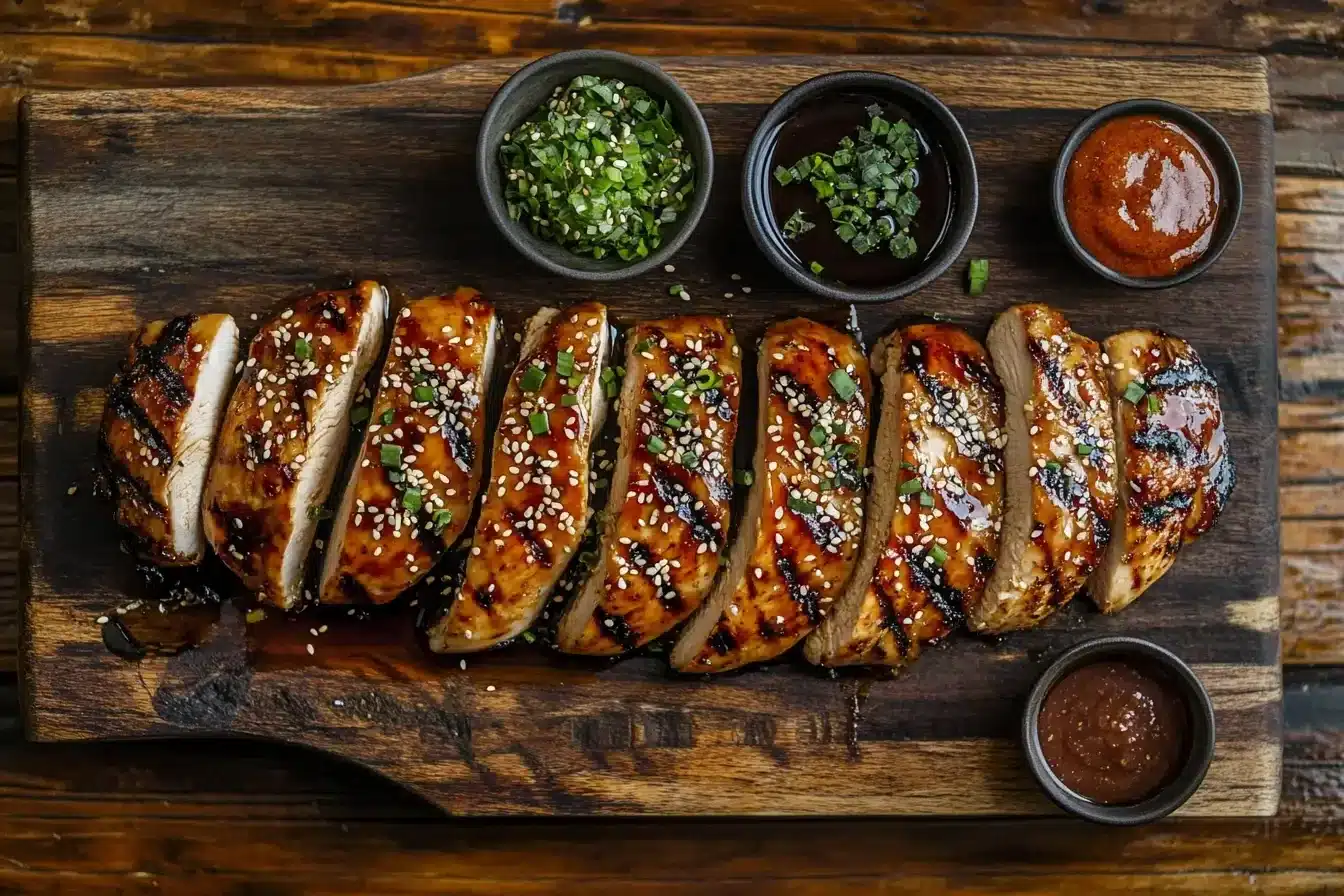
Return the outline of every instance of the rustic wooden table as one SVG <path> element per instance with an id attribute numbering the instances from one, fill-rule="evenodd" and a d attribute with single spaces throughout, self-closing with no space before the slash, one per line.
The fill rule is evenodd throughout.
<path id="1" fill-rule="evenodd" d="M 919 888 L 958 893 L 1071 892 L 1344 893 L 1344 6 L 1340 0 L 1126 3 L 1121 0 L 1048 0 L 1015 6 L 983 0 L 917 4 L 870 0 L 728 3 L 699 0 L 338 0 L 9 0 L 0 6 L 0 299 L 0 554 L 0 892 L 376 893 L 596 891 L 681 892 L 685 887 L 826 892 L 845 886 Z M 1276 122 L 1281 377 L 1280 412 L 1285 738 L 1282 809 L 1275 820 L 1164 823 L 1134 831 L 1102 830 L 1063 820 L 1020 822 L 806 822 L 524 823 L 451 821 L 379 779 L 322 757 L 252 742 L 34 747 L 21 740 L 14 667 L 18 602 L 16 309 L 22 274 L 17 255 L 15 105 L 33 89 L 190 84 L 339 83 L 389 79 L 485 55 L 535 55 L 576 46 L 603 46 L 643 53 L 1051 53 L 1144 54 L 1257 51 L 1269 58 Z"/>

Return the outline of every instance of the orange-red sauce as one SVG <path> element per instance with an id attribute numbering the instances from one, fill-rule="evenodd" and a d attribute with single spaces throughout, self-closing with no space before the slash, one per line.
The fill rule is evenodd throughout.
<path id="1" fill-rule="evenodd" d="M 1139 278 L 1170 276 L 1193 264 L 1209 247 L 1219 210 L 1220 192 L 1216 172 L 1205 151 L 1175 123 L 1149 115 L 1117 117 L 1102 124 L 1079 145 L 1067 169 L 1064 197 L 1069 226 L 1083 247 L 1105 266 L 1118 273 Z"/>
<path id="2" fill-rule="evenodd" d="M 1183 699 L 1166 680 L 1123 661 L 1100 661 L 1071 671 L 1049 691 L 1038 717 L 1038 731 L 1043 755 L 1052 771 L 1068 789 L 1094 802 L 1104 804 L 1134 804 L 1157 792 L 1175 776 L 1188 750 L 1188 711 Z"/>

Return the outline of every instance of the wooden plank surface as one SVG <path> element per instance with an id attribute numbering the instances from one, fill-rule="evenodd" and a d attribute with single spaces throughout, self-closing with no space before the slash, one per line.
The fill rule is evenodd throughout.
<path id="1" fill-rule="evenodd" d="M 900 876 L 912 850 L 889 848 L 920 833 L 968 851 L 929 870 L 945 876 L 927 888 L 1056 893 L 1098 886 L 1107 875 L 1129 875 L 1130 889 L 1218 893 L 1326 893 L 1344 884 L 1338 845 L 1344 813 L 1343 701 L 1334 669 L 1288 669 L 1283 803 L 1278 821 L 1176 822 L 1124 833 L 1065 823 L 973 823 L 930 834 L 919 826 L 840 823 L 819 828 L 790 824 L 617 826 L 567 825 L 492 825 L 483 844 L 399 791 L 338 762 L 257 744 L 36 747 L 17 743 L 13 678 L 17 597 L 16 480 L 0 478 L 0 732 L 9 731 L 0 770 L 5 812 L 0 813 L 0 886 L 14 891 L 102 893 L 209 892 L 208 887 L 283 893 L 369 893 L 349 857 L 378 857 L 379 866 L 405 870 L 379 878 L 386 892 L 423 892 L 436 880 L 479 878 L 495 893 L 594 888 L 619 877 L 625 894 L 674 890 L 689 868 L 703 868 L 701 889 L 769 892 L 824 887 L 831 878 L 811 872 L 817 861 L 858 870 L 857 887 L 921 891 Z M 1053 2 L 1009 5 L 972 0 L 920 5 L 886 4 L 859 17 L 848 4 L 809 2 L 761 5 L 639 4 L 643 23 L 614 22 L 606 4 L 557 2 L 511 28 L 479 0 L 345 4 L 284 0 L 245 6 L 223 0 L 29 0 L 0 7 L 0 184 L 14 190 L 14 104 L 29 89 L 183 84 L 346 83 L 414 74 L 467 56 L 545 52 L 589 44 L 664 52 L 866 52 L 1171 53 L 1170 41 L 1183 41 L 1182 51 L 1254 50 L 1270 55 L 1281 208 L 1298 210 L 1298 196 L 1337 196 L 1320 214 L 1340 214 L 1344 149 L 1344 75 L 1337 4 Z M 1286 663 L 1344 663 L 1344 559 L 1337 553 L 1283 556 L 1283 638 Z M 1282 480 L 1329 484 L 1335 474 L 1332 432 L 1344 428 L 1344 374 L 1307 361 L 1282 370 L 1281 425 L 1311 435 L 1293 441 L 1299 471 Z M 1344 314 L 1344 246 L 1335 253 L 1280 252 L 1280 298 L 1300 332 L 1331 332 Z M 11 211 L 0 225 L 0 326 L 0 435 L 15 431 L 17 266 Z M 343 17 L 343 26 L 277 42 L 273 22 Z M 454 29 L 431 29 L 423 22 L 446 14 L 441 5 L 462 13 Z M 344 33 L 360 35 L 357 49 L 323 52 Z M 1086 882 L 1072 871 L 1073 856 L 1088 856 Z M 911 15 L 904 25 L 880 31 L 884 16 Z M 1138 882 L 1131 849 L 1153 870 Z M 929 33 L 958 21 L 972 33 Z M 262 859 L 279 849 L 287 861 L 281 869 Z M 199 821 L 184 839 L 182 818 Z"/>
<path id="2" fill-rule="evenodd" d="M 29 733 L 46 740 L 238 731 L 314 746 L 365 763 L 460 814 L 1037 814 L 1049 808 L 1024 769 L 1017 740 L 1017 703 L 1045 659 L 1088 634 L 1133 632 L 1157 639 L 1194 663 L 1215 697 L 1219 737 L 1214 767 L 1184 814 L 1272 815 L 1279 779 L 1278 569 L 1271 128 L 1264 61 L 1249 56 L 1173 59 L 909 57 L 664 60 L 663 65 L 699 102 L 715 140 L 717 181 L 707 220 L 677 257 L 678 272 L 596 287 L 548 279 L 524 268 L 480 219 L 470 182 L 478 113 L 516 62 L 472 63 L 400 82 L 342 90 L 206 89 L 40 95 L 28 101 L 23 144 L 31 250 L 24 441 L 24 542 L 30 591 L 24 661 Z M 491 295 L 513 328 L 540 306 L 597 298 L 609 304 L 619 324 L 685 310 L 666 284 L 687 283 L 697 310 L 731 314 L 740 341 L 751 347 L 769 322 L 802 313 L 842 327 L 850 310 L 793 290 L 752 252 L 736 203 L 742 151 L 766 105 L 793 83 L 854 64 L 901 74 L 927 86 L 956 109 L 977 151 L 981 210 L 967 255 L 991 258 L 994 288 L 973 299 L 952 274 L 907 301 L 857 311 L 869 339 L 934 312 L 983 332 L 994 315 L 1014 302 L 1049 300 L 1095 338 L 1144 322 L 1183 334 L 1220 376 L 1228 437 L 1238 464 L 1238 490 L 1221 521 L 1142 602 L 1112 618 L 1075 604 L 1052 625 L 990 644 L 963 639 L 921 660 L 908 676 L 866 685 L 828 680 L 790 663 L 707 681 L 669 679 L 654 657 L 587 669 L 560 666 L 534 651 L 471 658 L 461 670 L 347 627 L 317 639 L 311 660 L 301 640 L 274 665 L 266 642 L 245 635 L 236 610 L 227 607 L 212 641 L 195 653 L 129 665 L 103 649 L 93 618 L 135 598 L 114 532 L 75 472 L 96 439 L 98 396 L 139 322 L 206 307 L 268 317 L 280 296 L 329 271 L 373 272 L 415 295 L 463 280 Z M 1052 238 L 1042 180 L 1063 138 L 1084 113 L 1137 90 L 1184 102 L 1209 116 L 1234 146 L 1247 193 L 1237 235 L 1215 269 L 1159 304 L 1091 277 Z M 731 298 L 733 273 L 755 288 L 750 298 Z"/>

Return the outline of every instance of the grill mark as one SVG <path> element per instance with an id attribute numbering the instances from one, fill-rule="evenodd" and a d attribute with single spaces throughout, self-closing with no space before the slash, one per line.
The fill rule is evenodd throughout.
<path id="1" fill-rule="evenodd" d="M 514 536 L 520 539 L 530 554 L 539 564 L 548 569 L 553 565 L 549 552 L 530 528 L 526 528 L 522 524 L 528 521 L 516 509 L 510 508 L 503 513 Z"/>
<path id="2" fill-rule="evenodd" d="M 813 627 L 821 622 L 819 598 L 815 589 L 808 588 L 800 583 L 796 566 L 792 557 L 785 552 L 782 546 L 776 545 L 774 549 L 776 567 L 794 604 L 802 611 Z"/>
<path id="3" fill-rule="evenodd" d="M 270 539 L 268 514 L 265 510 L 243 505 L 222 506 L 216 499 L 211 506 L 211 512 L 226 532 L 225 547 L 226 561 L 240 565 L 250 573 L 256 569 L 255 561 L 268 547 Z"/>
<path id="4" fill-rule="evenodd" d="M 1063 369 L 1059 358 L 1038 346 L 1038 340 L 1028 335 L 1027 345 L 1034 362 L 1044 375 L 1048 387 L 1058 402 L 1061 411 L 1067 422 L 1076 429 L 1086 429 L 1086 410 L 1072 393 L 1066 387 Z"/>
<path id="5" fill-rule="evenodd" d="M 607 612 L 600 604 L 594 610 L 593 617 L 600 632 L 605 636 L 617 642 L 626 651 L 632 650 L 639 645 L 639 637 L 623 616 Z"/>
<path id="6" fill-rule="evenodd" d="M 454 459 L 463 462 L 469 467 L 474 465 L 476 456 L 475 447 L 473 440 L 464 423 L 457 415 L 449 415 L 449 424 L 440 427 L 440 431 L 444 436 L 452 451 Z"/>
<path id="7" fill-rule="evenodd" d="M 961 591 L 949 585 L 946 581 L 945 575 L 941 570 L 936 574 L 930 571 L 923 562 L 928 552 L 922 551 L 917 554 L 912 550 L 905 550 L 907 564 L 912 581 L 929 596 L 929 601 L 940 614 L 944 623 L 949 629 L 958 627 L 964 623 L 964 596 Z"/>
<path id="8" fill-rule="evenodd" d="M 881 628 L 892 634 L 901 657 L 908 657 L 912 646 L 910 637 L 906 632 L 901 622 L 901 618 L 896 611 L 894 597 L 876 578 L 872 583 L 876 589 L 882 616 Z"/>
<path id="9" fill-rule="evenodd" d="M 341 307 L 336 295 L 327 295 L 314 309 L 315 313 L 329 320 L 334 328 L 339 332 L 344 333 L 348 331 L 349 321 L 345 312 Z M 356 291 L 348 294 L 347 298 L 352 310 L 358 313 L 361 302 L 360 294 Z"/>
<path id="10" fill-rule="evenodd" d="M 1144 503 L 1139 510 L 1140 523 L 1143 527 L 1149 529 L 1159 529 L 1172 514 L 1177 513 L 1185 514 L 1192 506 L 1192 496 L 1187 493 L 1176 493 L 1164 499 Z"/>
<path id="11" fill-rule="evenodd" d="M 695 509 L 696 498 L 676 476 L 668 464 L 662 461 L 653 463 L 649 478 L 654 486 L 655 491 L 664 506 L 671 506 L 676 516 L 690 527 L 690 535 L 697 543 L 707 545 L 718 542 L 710 519 L 703 509 Z"/>
<path id="12" fill-rule="evenodd" d="M 947 386 L 929 371 L 927 361 L 930 351 L 926 342 L 921 340 L 909 343 L 902 362 L 903 371 L 913 373 L 926 393 L 931 397 L 933 406 L 933 420 L 935 424 L 952 435 L 959 452 L 977 463 L 990 463 L 997 469 L 1001 464 L 1001 456 L 983 439 L 957 439 L 956 434 L 965 432 L 968 437 L 972 434 L 970 428 L 961 424 L 954 416 L 970 417 L 969 409 L 963 410 L 960 406 L 956 390 Z M 968 365 L 971 359 L 960 352 L 952 352 L 957 359 Z M 988 393 L 993 395 L 998 385 L 985 387 Z"/>
<path id="13" fill-rule="evenodd" d="M 160 519 L 166 519 L 168 509 L 155 498 L 148 484 L 133 474 L 127 466 L 118 458 L 104 440 L 100 439 L 100 451 L 105 483 L 114 501 L 120 501 L 126 492 L 148 512 Z"/>
<path id="14" fill-rule="evenodd" d="M 1180 359 L 1147 379 L 1146 386 L 1147 391 L 1176 391 L 1201 386 L 1217 390 L 1218 384 L 1210 371 L 1201 363 Z"/>
<path id="15" fill-rule="evenodd" d="M 490 587 L 496 584 L 492 576 L 489 582 L 483 587 L 476 589 L 472 592 L 473 601 L 483 610 L 487 612 L 491 610 L 494 604 L 493 592 Z"/>
<path id="16" fill-rule="evenodd" d="M 170 464 L 173 458 L 172 446 L 134 397 L 134 389 L 142 381 L 151 380 L 157 384 L 166 402 L 175 409 L 181 409 L 190 403 L 190 393 L 180 373 L 167 364 L 165 359 L 168 354 L 184 345 L 191 329 L 199 319 L 194 315 L 184 315 L 170 320 L 162 329 L 154 342 L 147 344 L 136 343 L 133 362 L 123 363 L 121 371 L 107 397 L 107 406 L 115 415 L 131 423 L 163 464 Z"/>
<path id="17" fill-rule="evenodd" d="M 1130 439 L 1131 445 L 1138 449 L 1171 456 L 1177 464 L 1188 467 L 1204 465 L 1207 461 L 1203 451 L 1182 433 L 1170 429 L 1149 418 L 1146 427 L 1133 433 Z"/>
<path id="18" fill-rule="evenodd" d="M 668 612 L 679 613 L 684 607 L 683 599 L 671 582 L 670 567 L 663 572 L 662 579 L 667 583 L 662 585 L 654 583 L 653 575 L 648 570 L 656 562 L 648 546 L 639 542 L 632 542 L 628 548 L 628 554 L 633 564 L 656 591 L 659 600 Z"/>
<path id="19" fill-rule="evenodd" d="M 728 629 L 720 622 L 707 642 L 707 646 L 721 656 L 726 656 L 737 648 L 736 639 Z"/>

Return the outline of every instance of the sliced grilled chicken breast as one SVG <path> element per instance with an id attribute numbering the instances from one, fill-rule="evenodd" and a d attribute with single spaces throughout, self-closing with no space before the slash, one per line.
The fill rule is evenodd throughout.
<path id="1" fill-rule="evenodd" d="M 862 664 L 899 666 L 916 659 L 922 645 L 939 641 L 963 623 L 967 609 L 979 603 L 998 554 L 1003 504 L 1003 391 L 983 347 L 964 331 L 945 324 L 911 326 L 880 343 L 873 353 L 873 369 L 881 374 L 882 400 L 863 545 L 853 576 L 829 615 L 805 643 L 804 654 L 810 662 L 832 666 Z"/>
<path id="2" fill-rule="evenodd" d="M 238 328 L 229 314 L 186 315 L 148 324 L 137 333 L 107 395 L 99 446 L 100 482 L 115 501 L 117 522 L 124 528 L 134 549 L 147 560 L 163 566 L 196 565 L 203 557 L 201 504 L 207 470 L 231 382 L 238 349 Z"/>
<path id="3" fill-rule="evenodd" d="M 523 633 L 535 620 L 574 555 L 588 521 L 590 450 L 595 435 L 601 430 L 606 404 L 600 378 L 610 345 L 606 308 L 589 302 L 561 311 L 545 308 L 528 322 L 521 358 L 509 382 L 494 443 L 490 483 L 486 486 L 461 589 L 445 614 L 430 631 L 430 647 L 436 652 L 474 652 L 498 645 Z"/>
<path id="4" fill-rule="evenodd" d="M 557 627 L 557 646 L 567 652 L 595 655 L 617 654 L 648 643 L 685 619 L 702 603 L 719 568 L 719 552 L 727 537 L 733 489 L 733 446 L 738 424 L 741 371 L 740 350 L 726 321 L 718 317 L 689 316 L 642 323 L 627 335 L 626 374 L 620 400 L 621 439 L 611 494 L 620 497 L 608 505 L 598 561 Z"/>
<path id="5" fill-rule="evenodd" d="M 303 298 L 264 325 L 252 341 L 240 381 L 229 404 L 206 489 L 203 512 L 206 536 L 224 563 L 264 600 L 287 609 L 300 600 L 307 556 L 313 542 L 317 521 L 348 442 L 348 415 L 357 388 L 379 354 L 387 308 L 387 290 L 367 280 L 345 290 L 318 292 Z"/>
<path id="6" fill-rule="evenodd" d="M 870 418 L 871 384 L 867 361 L 853 339 L 811 320 L 795 319 L 771 326 L 762 341 L 759 360 L 760 406 L 754 479 L 741 530 L 711 594 L 685 628 L 671 652 L 671 665 L 684 672 L 720 672 L 777 657 L 807 635 L 821 620 L 850 575 L 862 533 L 864 480 Z"/>
<path id="7" fill-rule="evenodd" d="M 1115 505 L 1115 445 L 1105 370 L 1098 344 L 1072 330 L 1062 314 L 1042 304 L 1016 306 L 1000 314 L 989 331 L 988 347 L 1005 390 L 1006 455 L 1005 510 L 999 558 L 980 603 L 968 608 L 968 624 L 977 631 L 1003 631 L 1031 628 L 1072 599 L 1101 560 L 1110 539 L 1110 525 Z"/>
<path id="8" fill-rule="evenodd" d="M 1188 342 L 1160 331 L 1131 329 L 1108 338 L 1105 343 L 1118 452 L 1117 477 L 1119 497 L 1113 523 L 1113 536 L 1103 564 L 1089 582 L 1089 593 L 1102 612 L 1117 612 L 1137 598 L 1172 566 L 1181 545 L 1207 530 L 1218 517 L 1235 484 L 1235 467 L 1227 449 L 1216 380 Z"/>
<path id="9" fill-rule="evenodd" d="M 420 299 L 407 304 L 396 317 L 390 346 L 355 469 L 335 516 L 325 559 L 320 598 L 323 603 L 388 602 L 421 579 L 465 530 L 479 486 L 484 458 L 485 402 L 496 354 L 497 322 L 495 308 L 474 289 L 460 288 L 453 294 Z"/>

